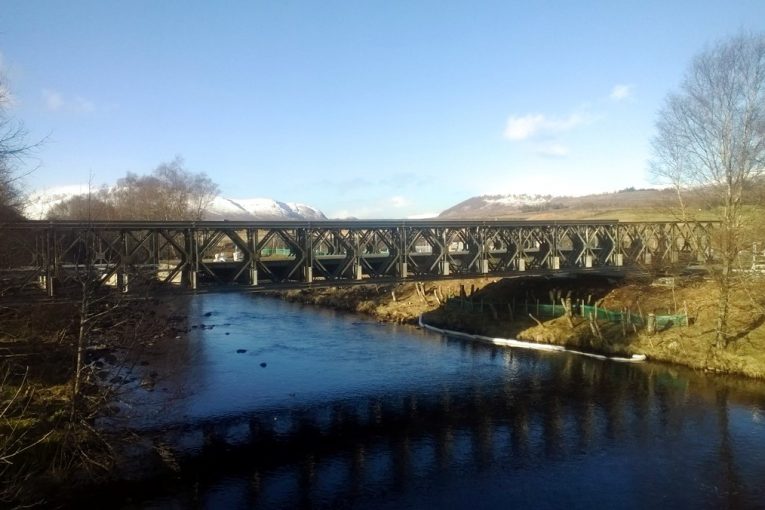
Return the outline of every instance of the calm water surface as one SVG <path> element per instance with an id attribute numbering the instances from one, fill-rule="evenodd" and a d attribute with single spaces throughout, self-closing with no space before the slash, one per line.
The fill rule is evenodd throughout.
<path id="1" fill-rule="evenodd" d="M 127 398 L 128 427 L 163 431 L 170 443 L 189 457 L 192 476 L 116 503 L 124 508 L 613 508 L 765 508 L 765 383 L 705 376 L 651 364 L 634 365 L 605 362 L 573 355 L 497 348 L 446 338 L 411 328 L 379 324 L 367 319 L 244 294 L 198 295 L 190 303 L 189 322 L 197 328 L 165 349 L 145 355 L 146 370 L 160 374 L 153 392 L 138 390 Z"/>

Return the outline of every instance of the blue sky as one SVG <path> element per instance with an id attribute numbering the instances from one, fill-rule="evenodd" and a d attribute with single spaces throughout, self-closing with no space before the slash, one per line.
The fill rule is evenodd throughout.
<path id="1" fill-rule="evenodd" d="M 267 197 L 312 205 L 333 216 L 402 217 L 438 212 L 473 195 L 503 193 L 582 194 L 650 185 L 647 168 L 656 115 L 667 93 L 676 89 L 693 56 L 709 45 L 742 29 L 760 31 L 765 27 L 765 1 L 516 2 L 512 1 L 274 1 L 270 2 L 134 1 L 115 2 L 0 0 L 0 65 L 14 96 L 13 115 L 25 123 L 32 140 L 48 137 L 27 165 L 37 168 L 25 180 L 29 190 L 84 183 L 110 184 L 127 172 L 145 173 L 180 154 L 191 172 L 205 172 L 219 184 L 223 195 L 232 198 Z"/>

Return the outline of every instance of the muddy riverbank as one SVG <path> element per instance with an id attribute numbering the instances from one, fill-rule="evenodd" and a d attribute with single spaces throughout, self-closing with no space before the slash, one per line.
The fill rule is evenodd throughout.
<path id="1" fill-rule="evenodd" d="M 714 281 L 701 277 L 618 279 L 588 276 L 575 278 L 485 278 L 447 281 L 296 290 L 277 294 L 287 300 L 371 315 L 378 320 L 416 325 L 420 315 L 427 324 L 474 334 L 560 345 L 581 351 L 610 355 L 645 354 L 650 360 L 679 364 L 699 370 L 765 379 L 765 328 L 763 324 L 765 300 L 765 282 L 754 278 L 736 290 L 731 301 L 731 320 L 733 335 L 726 349 L 713 348 L 717 307 L 717 289 Z M 633 317 L 631 321 L 591 319 L 592 307 Z M 659 324 L 655 333 L 649 334 L 646 327 L 650 314 L 671 319 Z M 558 307 L 558 317 L 545 317 L 543 311 L 554 304 Z M 563 310 L 567 298 L 574 308 L 568 318 Z M 588 305 L 584 314 L 580 305 Z"/>

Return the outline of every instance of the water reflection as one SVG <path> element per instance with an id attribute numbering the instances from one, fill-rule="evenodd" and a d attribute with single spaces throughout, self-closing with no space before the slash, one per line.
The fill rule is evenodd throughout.
<path id="1" fill-rule="evenodd" d="M 582 507 L 644 508 L 649 507 L 755 507 L 765 503 L 765 425 L 760 418 L 765 409 L 765 391 L 760 383 L 703 377 L 689 372 L 650 365 L 625 365 L 567 355 L 500 349 L 399 329 L 395 331 L 347 316 L 321 313 L 277 302 L 258 300 L 259 316 L 243 301 L 219 303 L 215 299 L 242 299 L 238 296 L 204 296 L 193 313 L 229 332 L 235 341 L 224 345 L 215 328 L 206 329 L 173 352 L 175 368 L 181 359 L 184 367 L 162 383 L 180 399 L 163 404 L 164 419 L 135 417 L 135 426 L 161 429 L 164 438 L 187 456 L 182 463 L 193 479 L 153 493 L 124 507 L 301 508 L 454 508 L 528 506 L 539 508 Z M 246 338 L 268 336 L 245 346 L 258 354 L 251 358 L 233 355 Z M 258 369 L 260 357 L 268 358 L 271 371 Z M 204 316 L 226 306 L 226 314 Z M 263 316 L 279 322 L 271 330 Z M 242 322 L 242 308 L 252 322 Z M 298 330 L 301 345 L 292 346 Z M 221 398 L 231 392 L 236 398 Z"/>

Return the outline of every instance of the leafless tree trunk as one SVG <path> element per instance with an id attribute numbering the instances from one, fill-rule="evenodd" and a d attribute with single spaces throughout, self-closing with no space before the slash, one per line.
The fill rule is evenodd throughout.
<path id="1" fill-rule="evenodd" d="M 4 81 L 3 76 L 0 76 L 0 219 L 10 220 L 18 218 L 22 205 L 22 195 L 19 189 L 20 174 L 16 165 L 34 146 L 27 143 L 27 133 L 22 123 L 9 116 L 7 112 L 12 99 L 10 92 Z"/>
<path id="2" fill-rule="evenodd" d="M 718 245 L 720 266 L 717 272 L 720 294 L 718 308 L 715 344 L 720 348 L 727 346 L 729 335 L 730 298 L 734 280 L 733 270 L 742 244 L 741 235 L 745 218 L 742 209 L 742 200 L 745 190 L 759 181 L 765 172 L 765 35 L 743 34 L 704 51 L 695 59 L 688 71 L 678 93 L 670 94 L 659 114 L 658 133 L 653 141 L 654 155 L 652 170 L 656 176 L 671 183 L 676 189 L 684 211 L 683 196 L 691 192 L 700 197 L 710 210 L 717 212 L 720 222 Z"/>

